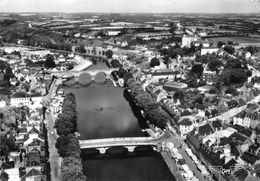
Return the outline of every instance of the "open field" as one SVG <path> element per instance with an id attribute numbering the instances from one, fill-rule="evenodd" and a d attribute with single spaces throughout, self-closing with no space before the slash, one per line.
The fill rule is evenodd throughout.
<path id="1" fill-rule="evenodd" d="M 218 41 L 222 41 L 228 43 L 226 42 L 231 41 L 235 43 L 260 43 L 260 37 L 259 39 L 255 38 L 239 37 L 216 37 L 212 38 L 208 38 L 208 39 L 212 44 L 213 42 L 215 46 L 217 45 Z"/>

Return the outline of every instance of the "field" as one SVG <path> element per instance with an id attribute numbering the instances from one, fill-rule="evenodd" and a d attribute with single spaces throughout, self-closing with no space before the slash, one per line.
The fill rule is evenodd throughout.
<path id="1" fill-rule="evenodd" d="M 215 45 L 213 46 L 217 46 L 218 41 L 222 41 L 228 43 L 226 42 L 231 41 L 235 43 L 260 43 L 260 39 L 254 38 L 238 37 L 217 37 L 213 38 L 208 38 L 209 41 Z"/>

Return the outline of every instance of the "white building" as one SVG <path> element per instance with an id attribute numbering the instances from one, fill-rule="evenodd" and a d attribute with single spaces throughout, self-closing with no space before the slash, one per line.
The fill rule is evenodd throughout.
<path id="1" fill-rule="evenodd" d="M 42 107 L 42 97 L 41 95 L 36 93 L 37 94 L 28 94 L 25 92 L 17 92 L 11 96 L 10 104 L 17 107 L 22 106 L 26 106 L 30 108 L 30 109 L 34 109 Z"/>
<path id="2" fill-rule="evenodd" d="M 182 47 L 191 47 L 191 43 L 198 40 L 198 37 L 195 35 L 185 35 L 185 33 L 182 37 Z"/>
<path id="3" fill-rule="evenodd" d="M 201 51 L 201 55 L 210 54 L 217 53 L 219 50 L 219 48 L 213 47 L 204 47 L 206 48 L 202 48 Z"/>

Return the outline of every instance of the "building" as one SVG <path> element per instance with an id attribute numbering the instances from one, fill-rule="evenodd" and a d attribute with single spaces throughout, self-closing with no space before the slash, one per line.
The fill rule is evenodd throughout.
<path id="1" fill-rule="evenodd" d="M 140 33 L 135 35 L 136 38 L 138 39 L 150 41 L 148 40 L 158 40 L 167 39 L 173 36 L 172 35 L 172 34 L 168 32 L 163 32 L 159 33 Z"/>
<path id="2" fill-rule="evenodd" d="M 25 92 L 16 92 L 11 96 L 10 103 L 12 105 L 18 107 L 22 106 L 26 106 L 30 108 L 31 109 L 35 109 L 41 107 L 42 107 L 42 95 L 38 93 L 29 94 Z"/>
<path id="3" fill-rule="evenodd" d="M 182 37 L 182 47 L 189 47 L 190 49 L 192 42 L 193 42 L 198 40 L 198 36 L 196 35 L 188 35 L 184 34 Z"/>
<path id="4" fill-rule="evenodd" d="M 220 48 L 214 47 L 205 47 L 201 49 L 201 55 L 209 54 L 218 53 L 219 49 Z"/>
<path id="5" fill-rule="evenodd" d="M 157 82 L 161 79 L 174 79 L 174 75 L 175 75 L 173 70 L 171 69 L 159 69 L 155 70 L 155 71 L 151 73 L 152 78 L 154 82 Z"/>

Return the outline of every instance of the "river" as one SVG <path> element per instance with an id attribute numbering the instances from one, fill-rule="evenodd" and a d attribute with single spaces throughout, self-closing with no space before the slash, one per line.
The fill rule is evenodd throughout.
<path id="1" fill-rule="evenodd" d="M 78 117 L 78 127 L 80 134 L 80 139 L 95 139 L 117 137 L 136 137 L 145 136 L 142 130 L 146 126 L 137 108 L 131 103 L 131 99 L 128 92 L 121 88 L 115 88 L 111 82 L 108 82 L 104 84 L 97 84 L 93 83 L 87 87 L 79 88 L 66 88 L 65 93 L 73 92 L 76 97 Z M 92 154 L 86 150 L 83 150 L 82 157 L 84 172 L 90 180 L 149 180 L 174 180 L 166 165 L 157 152 L 148 147 L 138 149 L 132 153 L 127 152 L 124 148 L 119 147 L 115 149 L 114 148 L 107 150 L 107 153 L 103 155 L 97 154 L 97 150 L 92 150 L 94 154 Z M 91 69 L 98 67 L 98 69 L 106 68 L 105 63 L 98 62 Z"/>

